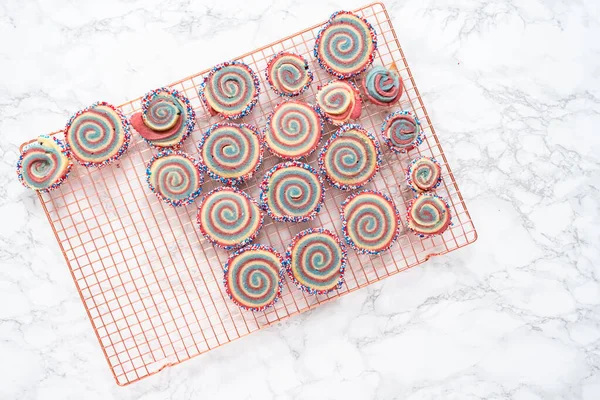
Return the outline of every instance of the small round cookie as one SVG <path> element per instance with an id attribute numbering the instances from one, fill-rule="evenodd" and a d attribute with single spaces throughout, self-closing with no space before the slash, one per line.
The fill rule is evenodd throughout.
<path id="1" fill-rule="evenodd" d="M 325 144 L 321 150 L 318 161 L 321 172 L 334 187 L 343 190 L 348 190 L 360 188 L 372 180 L 379 170 L 381 163 L 381 153 L 378 141 L 374 136 L 359 125 L 349 124 L 340 128 Z"/>
<path id="2" fill-rule="evenodd" d="M 231 61 L 215 66 L 208 74 L 201 85 L 199 92 L 202 101 L 211 115 L 220 115 L 224 118 L 229 119 L 236 119 L 244 117 L 251 111 L 258 101 L 258 96 L 260 92 L 259 80 L 255 72 L 247 65 L 238 61 Z"/>
<path id="3" fill-rule="evenodd" d="M 315 218 L 323 203 L 325 192 L 322 179 L 310 165 L 294 161 L 289 161 L 276 165 L 268 171 L 260 185 L 260 196 L 261 204 L 271 218 L 279 222 L 303 222 Z"/>
<path id="4" fill-rule="evenodd" d="M 65 129 L 65 143 L 70 154 L 78 163 L 86 167 L 94 166 L 98 167 L 106 165 L 120 158 L 127 149 L 131 140 L 130 124 L 124 114 L 113 106 L 104 102 L 97 102 L 86 108 L 77 112 L 68 122 Z"/>
<path id="5" fill-rule="evenodd" d="M 146 179 L 149 187 L 157 196 L 161 200 L 174 207 L 179 207 L 192 203 L 201 192 L 201 187 L 204 181 L 199 164 L 190 156 L 183 152 L 166 149 L 160 152 L 151 159 L 146 168 Z"/>
<path id="6" fill-rule="evenodd" d="M 351 195 L 342 203 L 341 214 L 343 232 L 346 241 L 358 254 L 378 254 L 388 250 L 397 239 L 400 231 L 400 219 L 398 211 L 391 198 L 381 192 L 370 190 L 365 190 Z"/>
<path id="7" fill-rule="evenodd" d="M 298 288 L 310 294 L 325 294 L 342 287 L 344 280 L 344 274 L 347 263 L 347 255 L 345 247 L 341 242 L 336 234 L 328 230 L 320 228 L 315 229 L 311 228 L 298 233 L 293 239 L 287 249 L 283 265 L 290 278 Z"/>
<path id="8" fill-rule="evenodd" d="M 20 182 L 26 187 L 39 192 L 46 192 L 58 188 L 66 179 L 73 165 L 64 144 L 56 138 L 45 135 L 40 135 L 36 141 L 25 146 L 21 152 L 17 164 L 17 175 Z"/>
<path id="9" fill-rule="evenodd" d="M 142 111 L 132 115 L 131 120 L 131 124 L 136 131 L 143 137 L 148 144 L 157 148 L 179 147 L 195 128 L 195 113 L 188 98 L 176 90 L 162 87 L 151 91 L 142 98 Z"/>
<path id="10" fill-rule="evenodd" d="M 277 156 L 289 160 L 297 160 L 303 157 L 309 156 L 319 145 L 322 135 L 324 126 L 323 121 L 319 114 L 313 107 L 306 103 L 298 101 L 292 100 L 278 104 L 274 109 L 273 112 L 269 114 L 263 135 L 265 144 L 270 151 Z"/>
<path id="11" fill-rule="evenodd" d="M 418 118 L 408 111 L 397 111 L 388 115 L 383 122 L 381 130 L 384 141 L 393 152 L 397 153 L 405 153 L 421 144 L 423 140 L 422 128 Z"/>
<path id="12" fill-rule="evenodd" d="M 445 200 L 433 193 L 422 193 L 412 201 L 408 208 L 407 217 L 407 225 L 411 231 L 420 237 L 429 237 L 441 234 L 451 225 L 451 215 L 450 208 Z"/>
<path id="13" fill-rule="evenodd" d="M 244 192 L 233 187 L 218 187 L 204 196 L 198 208 L 197 220 L 201 234 L 214 245 L 227 250 L 243 247 L 253 241 L 259 233 L 263 224 L 263 215 L 256 201 Z"/>
<path id="14" fill-rule="evenodd" d="M 274 249 L 266 245 L 255 244 L 241 249 L 232 254 L 224 265 L 224 283 L 227 294 L 234 303 L 245 310 L 261 311 L 273 305 L 281 295 L 283 280 L 282 256 Z"/>
<path id="15" fill-rule="evenodd" d="M 227 185 L 237 185 L 252 177 L 259 168 L 263 158 L 263 142 L 260 134 L 251 124 L 217 123 L 209 128 L 202 137 L 198 146 L 200 151 L 200 161 L 211 178 Z"/>
<path id="16" fill-rule="evenodd" d="M 368 71 L 363 78 L 363 85 L 367 98 L 373 103 L 382 106 L 388 106 L 400 99 L 403 92 L 403 84 L 397 71 L 380 66 L 376 66 Z"/>
<path id="17" fill-rule="evenodd" d="M 309 68 L 308 62 L 301 56 L 297 54 L 289 52 L 280 52 L 270 59 L 267 65 L 265 73 L 266 80 L 270 85 L 275 93 L 281 96 L 287 96 L 292 97 L 300 94 L 307 90 L 313 80 L 313 75 Z"/>
<path id="18" fill-rule="evenodd" d="M 434 158 L 426 157 L 421 157 L 411 161 L 407 170 L 406 178 L 408 186 L 416 193 L 426 192 L 434 189 L 440 186 L 442 180 L 441 175 L 441 166 Z"/>
<path id="19" fill-rule="evenodd" d="M 362 102 L 359 91 L 355 84 L 349 81 L 331 81 L 318 89 L 316 96 L 316 106 L 321 115 L 330 123 L 338 126 L 360 117 L 362 109 Z"/>
<path id="20" fill-rule="evenodd" d="M 331 16 L 329 20 L 318 33 L 314 49 L 314 54 L 320 66 L 328 72 L 340 79 L 350 78 L 363 72 L 372 64 L 377 46 L 377 36 L 375 30 L 367 20 L 357 15 L 347 11 L 338 11 Z"/>

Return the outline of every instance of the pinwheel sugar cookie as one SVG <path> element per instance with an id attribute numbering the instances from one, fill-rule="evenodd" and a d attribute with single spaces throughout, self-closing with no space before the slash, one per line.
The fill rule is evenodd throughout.
<path id="1" fill-rule="evenodd" d="M 269 60 L 265 73 L 266 80 L 275 92 L 280 95 L 292 97 L 300 94 L 307 90 L 313 79 L 313 75 L 309 68 L 308 63 L 303 57 L 297 54 L 289 52 L 280 52 Z"/>
<path id="2" fill-rule="evenodd" d="M 34 142 L 24 147 L 19 157 L 17 164 L 17 176 L 21 183 L 26 187 L 36 191 L 45 192 L 58 188 L 64 181 L 67 177 L 72 167 L 72 163 L 67 152 L 64 144 L 58 139 L 44 135 L 42 135 Z"/>

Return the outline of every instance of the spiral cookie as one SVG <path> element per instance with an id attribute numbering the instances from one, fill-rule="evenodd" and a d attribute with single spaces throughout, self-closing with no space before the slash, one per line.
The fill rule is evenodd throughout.
<path id="1" fill-rule="evenodd" d="M 438 162 L 433 158 L 421 157 L 411 161 L 407 170 L 407 183 L 412 190 L 417 193 L 429 191 L 438 187 L 441 183 L 441 168 Z"/>
<path id="2" fill-rule="evenodd" d="M 290 100 L 277 105 L 274 110 L 268 117 L 264 135 L 265 144 L 273 154 L 285 159 L 294 160 L 310 155 L 318 146 L 323 132 L 323 122 L 318 113 L 314 108 L 303 102 Z"/>
<path id="3" fill-rule="evenodd" d="M 449 206 L 444 199 L 432 193 L 421 193 L 418 197 L 413 200 L 408 208 L 407 221 L 409 229 L 419 236 L 424 237 L 439 235 L 445 231 L 451 223 L 451 215 Z"/>
<path id="4" fill-rule="evenodd" d="M 189 204 L 201 193 L 201 187 L 203 183 L 203 178 L 199 166 L 190 156 L 183 152 L 167 149 L 152 158 L 148 164 L 146 170 L 146 176 L 149 187 L 157 196 L 157 197 L 173 207 L 177 207 Z"/>
<path id="5" fill-rule="evenodd" d="M 329 20 L 318 33 L 314 49 L 314 54 L 320 66 L 333 75 L 341 79 L 349 78 L 357 75 L 364 71 L 372 64 L 377 46 L 377 38 L 375 30 L 367 20 L 348 11 L 338 11 L 331 16 Z"/>
<path id="6" fill-rule="evenodd" d="M 423 141 L 421 126 L 419 120 L 408 111 L 397 111 L 388 115 L 385 119 L 381 128 L 384 141 L 393 152 L 400 153 L 404 153 L 420 145 Z"/>
<path id="7" fill-rule="evenodd" d="M 329 122 L 336 125 L 341 125 L 349 121 L 360 117 L 362 108 L 362 101 L 358 90 L 354 83 L 347 81 L 332 81 L 319 88 L 316 95 L 316 99 L 317 107 L 323 117 Z"/>
<path id="8" fill-rule="evenodd" d="M 241 118 L 248 114 L 256 104 L 260 90 L 258 77 L 250 67 L 243 63 L 238 61 L 232 61 L 215 66 L 209 73 L 204 80 L 199 91 L 201 99 L 211 114 L 212 115 L 220 114 L 223 118 L 232 119 Z"/>
<path id="9" fill-rule="evenodd" d="M 333 186 L 343 190 L 356 189 L 371 181 L 379 170 L 381 163 L 381 154 L 378 142 L 373 135 L 357 124 L 349 124 L 342 127 L 326 142 L 319 155 L 319 164 L 321 172 Z"/>
<path id="10" fill-rule="evenodd" d="M 105 102 L 98 102 L 76 113 L 68 122 L 65 129 L 65 141 L 72 157 L 82 165 L 87 167 L 94 166 L 102 166 L 118 159 L 128 148 L 131 136 L 129 122 L 120 110 Z"/>
<path id="11" fill-rule="evenodd" d="M 273 219 L 280 222 L 299 222 L 313 219 L 320 210 L 324 199 L 324 188 L 321 178 L 314 169 L 307 164 L 293 161 L 278 164 L 268 171 L 260 186 L 261 192 L 260 197 L 262 205 Z"/>
<path id="12" fill-rule="evenodd" d="M 236 185 L 253 176 L 260 166 L 263 156 L 263 146 L 261 136 L 251 124 L 219 123 L 212 126 L 203 136 L 199 144 L 201 162 L 212 179 L 218 180 L 227 185 Z"/>
<path id="13" fill-rule="evenodd" d="M 242 191 L 229 187 L 219 187 L 206 195 L 201 201 L 197 215 L 197 221 L 202 235 L 214 245 L 229 250 L 247 245 L 258 235 L 263 223 L 263 216 L 256 201 Z"/>
<path id="14" fill-rule="evenodd" d="M 389 249 L 399 234 L 400 225 L 398 212 L 392 200 L 386 195 L 378 191 L 367 190 L 350 195 L 342 204 L 341 218 L 344 235 L 346 242 L 360 254 L 378 254 Z"/>
<path id="15" fill-rule="evenodd" d="M 372 103 L 383 106 L 387 106 L 397 101 L 401 96 L 403 92 L 403 85 L 396 70 L 389 70 L 381 66 L 376 66 L 367 72 L 363 79 L 363 84 L 367 97 Z"/>
<path id="16" fill-rule="evenodd" d="M 160 148 L 180 146 L 183 142 L 191 133 L 195 126 L 195 113 L 188 98 L 176 90 L 168 88 L 159 88 L 147 93 L 142 99 L 142 111 L 134 114 L 131 118 L 131 123 L 135 130 L 151 145 Z"/>
<path id="17" fill-rule="evenodd" d="M 283 264 L 290 277 L 297 287 L 311 294 L 325 294 L 342 287 L 344 273 L 346 266 L 347 256 L 345 247 L 334 233 L 325 229 L 308 229 L 301 232 L 294 237 L 286 252 L 286 257 Z"/>
<path id="18" fill-rule="evenodd" d="M 72 167 L 72 163 L 63 143 L 57 139 L 42 135 L 34 142 L 24 147 L 19 157 L 17 164 L 17 172 L 18 178 L 24 186 L 37 191 L 46 192 L 55 189 L 60 186 L 67 177 Z"/>
<path id="19" fill-rule="evenodd" d="M 296 96 L 308 89 L 313 79 L 313 75 L 309 68 L 308 63 L 302 56 L 289 52 L 280 52 L 269 60 L 265 73 L 266 80 L 271 86 L 274 92 L 282 96 Z"/>
<path id="20" fill-rule="evenodd" d="M 243 309 L 255 311 L 261 311 L 274 304 L 281 295 L 283 274 L 281 255 L 271 247 L 257 244 L 245 247 L 231 255 L 224 266 L 224 282 L 226 291 L 232 301 Z"/>

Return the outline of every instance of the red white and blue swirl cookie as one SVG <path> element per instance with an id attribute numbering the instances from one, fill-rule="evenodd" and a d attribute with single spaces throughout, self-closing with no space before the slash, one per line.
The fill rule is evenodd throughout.
<path id="1" fill-rule="evenodd" d="M 314 49 L 314 54 L 320 66 L 329 73 L 341 79 L 353 77 L 363 72 L 372 64 L 377 46 L 377 36 L 373 26 L 365 19 L 348 11 L 338 11 L 331 16 L 329 20 L 318 33 Z"/>
<path id="2" fill-rule="evenodd" d="M 219 187 L 204 196 L 198 208 L 197 220 L 201 234 L 214 245 L 229 250 L 247 245 L 258 236 L 263 224 L 263 215 L 257 202 L 248 195 L 242 191 L 231 187 Z"/>
<path id="3" fill-rule="evenodd" d="M 295 285 L 302 290 L 311 294 L 325 294 L 342 287 L 344 280 L 344 274 L 347 263 L 347 255 L 345 247 L 341 242 L 336 234 L 328 230 L 320 228 L 315 229 L 311 228 L 298 233 L 293 239 L 287 249 L 283 265 Z"/>
<path id="4" fill-rule="evenodd" d="M 248 124 L 226 123 L 217 123 L 208 129 L 203 136 L 199 144 L 200 156 L 200 161 L 211 178 L 222 182 L 227 185 L 235 185 L 241 183 L 245 180 L 251 178 L 261 165 L 263 157 L 263 141 L 256 128 Z"/>
<path id="5" fill-rule="evenodd" d="M 160 152 L 150 160 L 146 168 L 146 177 L 149 187 L 157 196 L 161 200 L 174 207 L 183 206 L 189 204 L 195 200 L 201 192 L 201 187 L 203 183 L 203 177 L 198 163 L 191 157 L 183 152 L 166 149 Z"/>
<path id="6" fill-rule="evenodd" d="M 309 156 L 319 146 L 323 131 L 323 121 L 318 113 L 313 107 L 306 103 L 298 101 L 291 100 L 279 104 L 274 108 L 273 112 L 269 114 L 264 132 L 264 138 L 267 148 L 275 155 L 288 160 L 297 160 L 303 157 Z"/>
<path id="7" fill-rule="evenodd" d="M 238 61 L 230 61 L 216 66 L 211 70 L 202 83 L 199 91 L 201 99 L 211 115 L 220 115 L 227 119 L 234 119 L 241 118 L 247 115 L 257 103 L 260 90 L 258 77 L 252 69 L 247 65 Z"/>
<path id="8" fill-rule="evenodd" d="M 403 84 L 399 76 L 398 72 L 392 69 L 388 69 L 382 66 L 376 66 L 369 70 L 365 75 L 363 79 L 363 85 L 367 98 L 373 103 L 382 106 L 388 106 L 400 99 L 403 92 Z"/>
<path id="9" fill-rule="evenodd" d="M 377 173 L 381 164 L 381 153 L 378 141 L 374 136 L 359 125 L 349 124 L 340 128 L 324 145 L 319 155 L 319 166 L 321 172 L 333 186 L 343 190 L 348 190 L 360 188 L 372 180 Z"/>
<path id="10" fill-rule="evenodd" d="M 441 166 L 434 158 L 426 157 L 421 157 L 411 161 L 408 168 L 406 177 L 408 186 L 416 193 L 425 192 L 432 190 L 440 186 L 442 180 L 441 175 Z"/>
<path id="11" fill-rule="evenodd" d="M 64 144 L 58 139 L 44 135 L 40 135 L 36 141 L 24 147 L 20 154 L 17 164 L 17 173 L 19 181 L 26 187 L 36 191 L 45 192 L 55 189 L 61 185 L 67 177 L 72 167 L 72 163 Z"/>
<path id="12" fill-rule="evenodd" d="M 294 161 L 287 162 L 278 164 L 268 171 L 260 185 L 261 192 L 260 197 L 262 206 L 275 221 L 284 222 L 301 222 L 313 219 L 320 210 L 324 200 L 325 193 L 322 179 L 310 165 Z"/>
<path id="13" fill-rule="evenodd" d="M 283 280 L 282 258 L 279 252 L 268 246 L 256 244 L 242 248 L 231 255 L 224 266 L 224 283 L 227 294 L 234 303 L 244 309 L 254 311 L 261 311 L 273 305 L 281 295 Z"/>
<path id="14" fill-rule="evenodd" d="M 317 109 L 327 121 L 335 125 L 341 125 L 360 117 L 362 109 L 362 102 L 359 91 L 355 84 L 349 81 L 331 81 L 318 89 L 316 96 Z"/>
<path id="15" fill-rule="evenodd" d="M 113 106 L 104 102 L 98 102 L 78 112 L 68 121 L 65 130 L 65 141 L 69 152 L 76 161 L 86 167 L 95 166 L 100 167 L 118 159 L 127 149 L 131 140 L 130 124 L 124 114 Z"/>
<path id="16" fill-rule="evenodd" d="M 134 114 L 131 118 L 131 123 L 135 130 L 145 139 L 148 144 L 158 148 L 179 147 L 195 128 L 195 113 L 188 98 L 176 90 L 169 88 L 159 88 L 147 93 L 142 99 L 142 111 Z"/>
<path id="17" fill-rule="evenodd" d="M 385 119 L 381 128 L 383 139 L 390 149 L 396 153 L 404 153 L 420 145 L 423 141 L 423 137 L 421 125 L 417 117 L 408 111 L 397 111 L 388 115 Z"/>
<path id="18" fill-rule="evenodd" d="M 396 240 L 400 231 L 400 219 L 398 211 L 393 201 L 383 193 L 371 190 L 365 190 L 351 195 L 342 203 L 341 216 L 344 236 L 347 243 L 360 254 L 378 254 L 389 249 Z"/>
<path id="19" fill-rule="evenodd" d="M 297 54 L 289 52 L 280 52 L 270 59 L 267 65 L 265 73 L 266 80 L 271 86 L 274 92 L 279 95 L 292 97 L 300 94 L 307 90 L 313 79 L 313 75 L 309 68 L 308 63 L 303 57 Z"/>
<path id="20" fill-rule="evenodd" d="M 451 214 L 449 205 L 443 198 L 432 193 L 422 193 L 412 201 L 408 207 L 407 218 L 407 223 L 410 230 L 414 233 L 421 237 L 429 237 L 441 234 L 451 225 Z"/>

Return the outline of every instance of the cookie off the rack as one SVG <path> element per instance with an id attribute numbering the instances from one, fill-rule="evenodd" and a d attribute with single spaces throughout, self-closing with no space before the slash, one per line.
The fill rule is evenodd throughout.
<path id="1" fill-rule="evenodd" d="M 55 138 L 44 135 L 40 135 L 36 141 L 25 146 L 21 152 L 17 164 L 17 175 L 20 182 L 26 187 L 41 192 L 46 192 L 58 188 L 66 179 L 72 167 L 72 163 L 66 150 L 63 142 Z"/>

